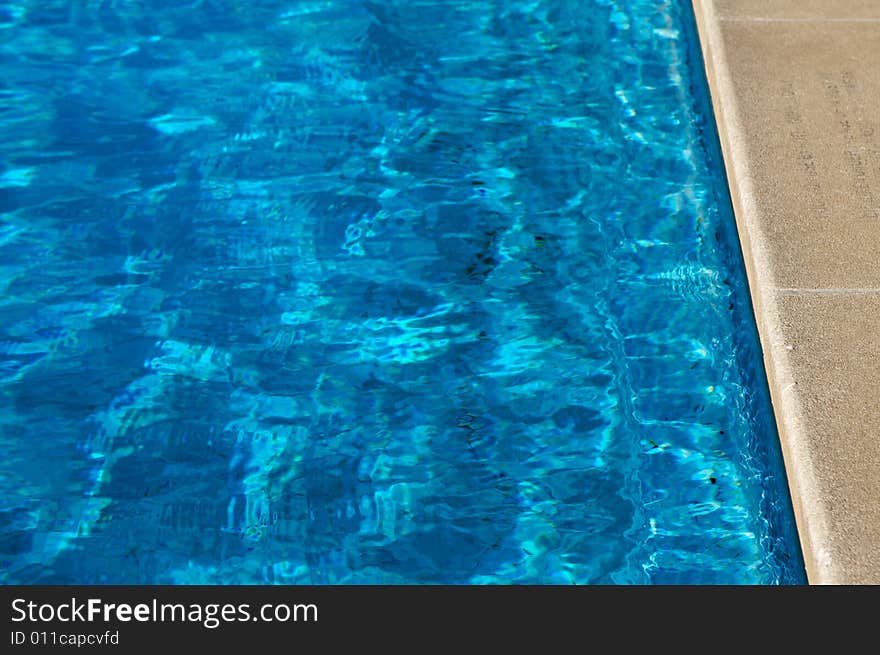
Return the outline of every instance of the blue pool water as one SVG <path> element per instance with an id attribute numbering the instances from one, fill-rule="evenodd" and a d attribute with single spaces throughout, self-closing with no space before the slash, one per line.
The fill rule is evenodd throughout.
<path id="1" fill-rule="evenodd" d="M 790 583 L 805 580 L 688 0 L 259 0 L 145 0 L 141 2 L 21 0 L 0 3 L 0 470 L 0 581 L 7 583 Z"/>

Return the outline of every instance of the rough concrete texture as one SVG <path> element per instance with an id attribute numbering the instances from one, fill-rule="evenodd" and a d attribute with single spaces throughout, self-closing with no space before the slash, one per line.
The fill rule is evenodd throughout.
<path id="1" fill-rule="evenodd" d="M 831 21 L 855 19 L 880 19 L 880 11 L 877 0 L 714 0 L 717 14 L 721 19 L 730 18 L 739 19 L 744 18 L 794 20 L 813 19 L 826 22 Z"/>
<path id="2" fill-rule="evenodd" d="M 880 0 L 693 0 L 740 235 L 809 579 L 813 583 L 880 583 L 880 65 Z"/>

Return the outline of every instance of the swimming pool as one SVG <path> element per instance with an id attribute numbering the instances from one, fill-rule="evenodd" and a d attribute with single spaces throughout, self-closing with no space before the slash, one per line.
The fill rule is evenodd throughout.
<path id="1" fill-rule="evenodd" d="M 3 583 L 798 583 L 804 575 L 689 4 L 686 0 L 282 1 L 32 2 L 0 5 L 3 110 L 0 114 L 0 444 L 0 559 Z"/>

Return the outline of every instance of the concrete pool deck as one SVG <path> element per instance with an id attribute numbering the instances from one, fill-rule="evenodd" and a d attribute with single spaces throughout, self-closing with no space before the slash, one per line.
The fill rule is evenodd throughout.
<path id="1" fill-rule="evenodd" d="M 814 584 L 880 584 L 880 65 L 880 0 L 693 0 L 709 83 L 769 381 L 809 581 Z"/>

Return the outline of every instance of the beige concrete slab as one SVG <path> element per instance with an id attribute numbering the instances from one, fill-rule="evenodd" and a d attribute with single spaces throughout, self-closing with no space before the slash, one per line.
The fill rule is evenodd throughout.
<path id="1" fill-rule="evenodd" d="M 880 0 L 860 2 L 693 0 L 742 245 L 808 574 L 812 583 L 880 583 L 880 417 L 880 81 L 880 23 L 864 19 L 875 13 L 880 19 Z"/>
<path id="2" fill-rule="evenodd" d="M 875 0 L 716 0 L 717 13 L 722 19 L 733 17 L 776 18 L 786 20 L 817 19 L 880 19 L 880 4 Z"/>
<path id="3" fill-rule="evenodd" d="M 758 209 L 765 218 L 766 239 L 778 286 L 790 287 L 880 286 L 880 268 L 875 263 L 880 252 L 880 161 L 880 65 L 865 65 L 864 52 L 880 53 L 880 24 L 824 24 L 725 22 L 719 27 L 728 54 L 727 65 L 742 118 L 743 155 L 748 158 Z"/>
<path id="4" fill-rule="evenodd" d="M 812 502 L 822 505 L 803 508 L 808 522 L 810 512 L 822 514 L 827 534 L 819 537 L 817 545 L 825 552 L 824 576 L 830 582 L 855 582 L 880 583 L 880 423 L 880 400 L 877 383 L 880 364 L 880 295 L 782 294 L 778 299 L 783 340 L 788 353 L 792 387 L 779 392 L 794 395 L 800 410 L 801 435 L 787 435 L 804 441 L 815 479 L 820 486 Z"/>

